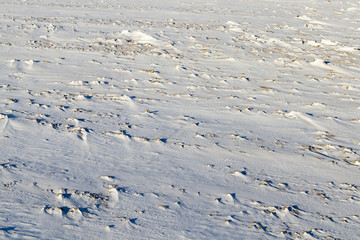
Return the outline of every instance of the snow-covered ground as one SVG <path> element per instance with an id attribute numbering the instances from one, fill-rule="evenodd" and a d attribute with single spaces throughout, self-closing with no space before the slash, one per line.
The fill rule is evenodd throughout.
<path id="1" fill-rule="evenodd" d="M 360 239 L 360 1 L 314 0 L 238 0 L 178 1 L 150 0 L 135 1 L 97 0 L 1 0 L 0 5 L 0 239 L 336 239 Z"/>

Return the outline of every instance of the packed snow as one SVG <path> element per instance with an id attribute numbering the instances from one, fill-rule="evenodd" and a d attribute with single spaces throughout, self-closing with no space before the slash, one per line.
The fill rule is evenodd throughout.
<path id="1" fill-rule="evenodd" d="M 136 1 L 96 0 L 2 0 L 0 4 L 0 239 L 360 239 L 360 1 L 314 0 L 237 0 L 180 1 L 148 0 Z"/>

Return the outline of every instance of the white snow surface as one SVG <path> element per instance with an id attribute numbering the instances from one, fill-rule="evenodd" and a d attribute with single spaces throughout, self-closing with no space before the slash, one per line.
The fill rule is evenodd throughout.
<path id="1" fill-rule="evenodd" d="M 0 5 L 0 239 L 360 239 L 360 1 L 314 0 L 237 0 L 127 1 L 99 0 L 1 0 Z"/>

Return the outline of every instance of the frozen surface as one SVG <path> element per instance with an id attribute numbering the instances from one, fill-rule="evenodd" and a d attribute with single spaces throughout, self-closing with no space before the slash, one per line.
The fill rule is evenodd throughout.
<path id="1" fill-rule="evenodd" d="M 356 0 L 343 1 L 307 0 L 294 1 L 276 0 L 146 1 L 84 0 L 62 1 L 48 0 L 0 1 L 0 239 L 336 239 L 360 239 L 360 2 Z"/>

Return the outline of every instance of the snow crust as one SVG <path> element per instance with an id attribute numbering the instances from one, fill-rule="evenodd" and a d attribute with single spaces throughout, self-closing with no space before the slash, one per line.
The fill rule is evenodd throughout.
<path id="1" fill-rule="evenodd" d="M 47 0 L 5 0 L 0 2 L 0 239 L 360 239 L 360 77 L 360 4 L 359 0 L 333 1 L 238 0 L 184 1 Z"/>

